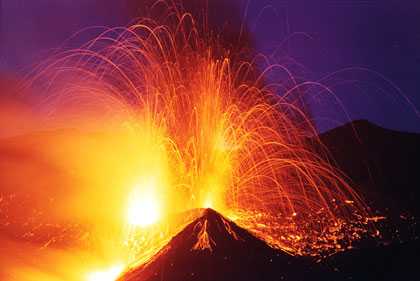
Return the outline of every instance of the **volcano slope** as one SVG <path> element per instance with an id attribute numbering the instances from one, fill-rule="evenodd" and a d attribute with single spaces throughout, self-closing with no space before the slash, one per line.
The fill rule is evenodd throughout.
<path id="1" fill-rule="evenodd" d="M 142 281 L 163 280 L 168 281 L 207 280 L 211 281 L 234 280 L 328 280 L 333 275 L 329 270 L 304 258 L 291 256 L 283 252 L 272 249 L 265 243 L 223 216 L 211 209 L 204 209 L 202 215 L 190 224 L 176 236 L 149 262 L 124 274 L 118 281 Z"/>

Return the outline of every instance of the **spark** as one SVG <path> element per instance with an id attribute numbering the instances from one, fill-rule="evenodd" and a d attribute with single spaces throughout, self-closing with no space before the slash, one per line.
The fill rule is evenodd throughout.
<path id="1" fill-rule="evenodd" d="M 130 226 L 126 234 L 110 237 L 106 227 L 95 238 L 105 242 L 96 248 L 99 253 L 105 248 L 128 263 L 89 274 L 86 281 L 112 281 L 130 264 L 147 262 L 175 235 L 196 217 L 187 215 L 181 219 L 175 216 L 201 208 L 213 208 L 273 247 L 294 255 L 317 256 L 328 255 L 351 247 L 352 242 L 371 230 L 368 207 L 340 172 L 329 163 L 327 152 L 319 139 L 310 117 L 290 99 L 296 89 L 308 87 L 311 83 L 299 84 L 290 71 L 273 64 L 267 68 L 284 70 L 288 78 L 273 85 L 263 85 L 266 72 L 260 73 L 260 67 L 247 50 L 234 51 L 220 43 L 217 36 L 206 30 L 206 19 L 195 19 L 186 11 L 173 7 L 160 23 L 148 18 L 127 28 L 116 38 L 113 30 L 103 33 L 80 49 L 61 53 L 37 73 L 31 82 L 40 87 L 44 85 L 49 104 L 57 113 L 76 107 L 79 113 L 91 110 L 83 106 L 95 104 L 108 110 L 105 114 L 124 119 L 118 129 L 129 132 L 125 141 L 117 142 L 104 154 L 98 147 L 98 160 L 87 167 L 83 157 L 83 176 L 99 183 L 95 194 L 103 194 L 104 182 L 118 177 L 109 194 L 109 209 L 123 216 L 116 218 L 109 214 L 109 225 L 114 226 L 115 221 L 121 229 Z M 212 250 L 214 243 L 208 233 L 206 221 L 201 225 L 195 249 Z M 118 172 L 107 175 L 100 173 L 103 159 L 107 157 Z M 125 184 L 135 178 L 137 184 Z M 99 216 L 90 222 L 96 224 Z"/>
<path id="2" fill-rule="evenodd" d="M 61 89 L 49 85 L 49 90 L 66 91 L 59 96 L 61 100 L 70 95 L 72 99 L 94 98 L 108 101 L 107 107 L 126 114 L 131 123 L 132 138 L 139 140 L 136 146 L 139 166 L 133 173 L 138 172 L 143 179 L 130 196 L 126 221 L 132 226 L 142 228 L 155 224 L 160 218 L 197 208 L 213 208 L 224 215 L 236 218 L 235 222 L 276 248 L 284 250 L 294 255 L 312 255 L 329 254 L 341 246 L 346 247 L 361 233 L 369 231 L 368 209 L 363 200 L 344 179 L 343 175 L 328 162 L 327 155 L 309 116 L 292 102 L 278 93 L 279 89 L 262 85 L 263 74 L 258 74 L 258 66 L 251 60 L 245 60 L 217 42 L 190 14 L 177 11 L 160 23 L 146 21 L 130 27 L 108 45 L 111 35 L 106 33 L 97 38 L 83 50 L 65 53 L 48 72 L 52 72 L 54 81 Z M 138 252 L 151 253 L 162 244 L 150 236 L 165 236 L 158 241 L 167 241 L 174 233 L 170 231 L 153 235 L 138 229 L 131 232 L 129 240 L 146 241 L 133 243 Z M 77 80 L 69 85 L 68 77 Z M 150 249 L 138 249 L 141 245 Z M 291 88 L 299 87 L 296 83 Z"/>

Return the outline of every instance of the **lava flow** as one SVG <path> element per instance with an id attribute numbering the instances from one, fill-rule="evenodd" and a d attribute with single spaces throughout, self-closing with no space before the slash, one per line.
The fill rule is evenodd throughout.
<path id="1" fill-rule="evenodd" d="M 197 217 L 197 209 L 211 207 L 275 248 L 293 255 L 323 256 L 344 250 L 372 228 L 367 207 L 341 174 L 327 161 L 310 119 L 290 96 L 299 85 L 290 72 L 288 80 L 268 85 L 264 81 L 264 71 L 261 75 L 256 62 L 247 50 L 233 50 L 218 41 L 218 35 L 208 31 L 204 20 L 196 19 L 180 8 L 172 7 L 159 21 L 145 19 L 128 28 L 109 30 L 79 49 L 62 53 L 44 65 L 30 81 L 48 96 L 42 106 L 49 109 L 48 117 L 64 116 L 79 127 L 95 119 L 97 124 L 111 116 L 102 127 L 113 133 L 94 136 L 84 142 L 82 137 L 60 139 L 51 157 L 78 176 L 82 188 L 75 187 L 63 196 L 61 207 L 54 212 L 77 223 L 79 247 L 95 256 L 99 270 L 83 270 L 86 281 L 113 280 L 127 268 L 146 262 L 187 224 Z M 205 234 L 196 248 L 212 247 Z M 100 117 L 90 113 L 103 109 Z M 283 95 L 278 91 L 287 87 Z"/>

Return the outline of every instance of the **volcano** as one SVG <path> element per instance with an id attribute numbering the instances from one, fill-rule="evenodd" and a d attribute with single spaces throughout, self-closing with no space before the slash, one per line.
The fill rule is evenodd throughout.
<path id="1" fill-rule="evenodd" d="M 380 228 L 382 239 L 354 245 L 354 249 L 341 252 L 318 263 L 309 258 L 292 256 L 284 252 L 273 249 L 264 242 L 213 210 L 202 210 L 195 220 L 180 232 L 155 256 L 147 263 L 134 267 L 121 277 L 119 281 L 156 280 L 317 280 L 420 280 L 420 271 L 417 266 L 420 251 L 419 196 L 420 177 L 418 171 L 418 162 L 420 158 L 420 135 L 389 130 L 362 120 L 350 123 L 327 132 L 318 136 L 330 153 L 330 161 L 351 179 L 353 185 L 372 207 L 372 211 L 379 210 L 378 215 L 387 217 Z M 52 229 L 55 224 L 44 224 L 32 231 L 32 224 L 28 224 L 27 219 L 34 215 L 32 210 L 41 205 L 45 215 L 37 214 L 42 223 L 60 205 L 61 201 L 49 200 L 46 205 L 45 194 L 59 193 L 66 197 L 74 187 L 87 188 L 76 176 L 73 166 L 64 161 L 70 155 L 77 160 L 84 153 L 86 159 L 96 159 L 92 151 L 100 147 L 104 153 L 114 147 L 113 142 L 103 144 L 104 135 L 88 135 L 72 130 L 34 133 L 0 140 L 0 244 L 6 248 L 3 237 L 16 243 L 16 247 L 0 256 L 0 279 L 4 279 L 2 273 L 8 275 L 10 268 L 1 263 L 28 249 L 23 246 L 26 241 L 41 246 L 56 236 L 57 229 Z M 53 240 L 49 246 L 61 247 L 79 240 L 79 232 L 68 230 L 62 239 Z M 116 168 L 113 160 L 109 164 L 100 166 L 105 176 Z M 26 256 L 33 256 L 33 252 L 27 252 Z M 30 230 L 33 235 L 24 235 Z M 82 167 L 87 164 L 84 159 Z"/>
<path id="2" fill-rule="evenodd" d="M 187 226 L 177 235 L 149 262 L 131 270 L 121 277 L 118 281 L 144 281 L 163 280 L 167 281 L 192 280 L 210 280 L 214 281 L 231 280 L 325 280 L 317 277 L 322 275 L 325 279 L 330 273 L 326 268 L 322 268 L 319 264 L 312 263 L 307 259 L 300 257 L 295 257 L 270 247 L 264 242 L 238 226 L 233 222 L 211 209 L 204 209 L 201 216 Z"/>

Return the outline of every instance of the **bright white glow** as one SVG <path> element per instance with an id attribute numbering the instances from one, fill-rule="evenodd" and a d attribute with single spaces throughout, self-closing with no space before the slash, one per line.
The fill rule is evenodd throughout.
<path id="1" fill-rule="evenodd" d="M 160 216 L 160 206 L 155 194 L 156 190 L 155 185 L 153 181 L 149 181 L 145 183 L 136 187 L 130 196 L 129 201 L 127 213 L 127 219 L 129 224 L 133 226 L 137 226 L 144 227 L 151 225 L 155 223 L 159 220 Z"/>
<path id="2" fill-rule="evenodd" d="M 204 202 L 203 207 L 206 208 L 214 208 L 213 206 L 213 202 L 210 196 L 208 196 Z"/>
<path id="3" fill-rule="evenodd" d="M 115 281 L 120 276 L 124 269 L 124 265 L 116 265 L 107 269 L 98 271 L 92 272 L 87 275 L 86 281 Z"/>

